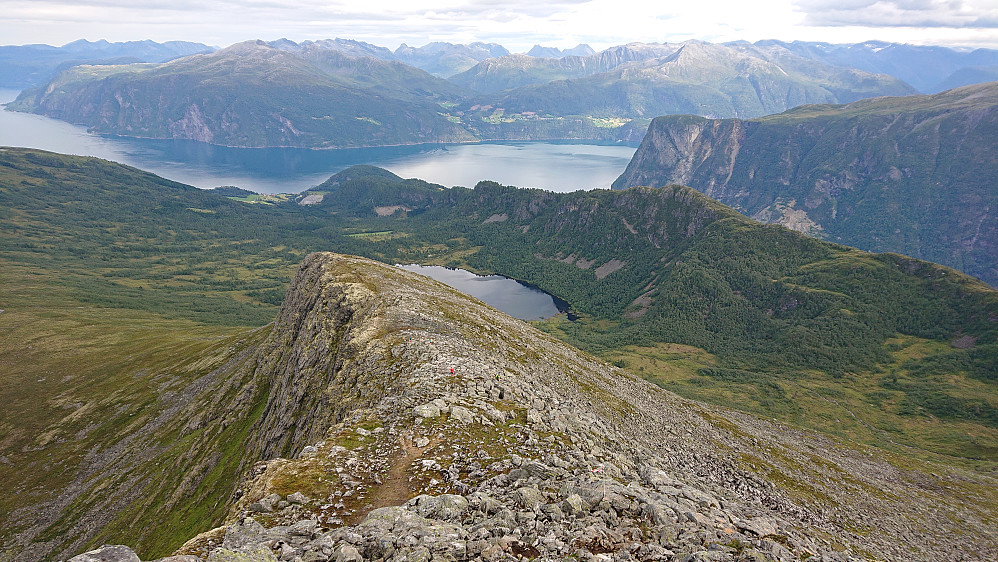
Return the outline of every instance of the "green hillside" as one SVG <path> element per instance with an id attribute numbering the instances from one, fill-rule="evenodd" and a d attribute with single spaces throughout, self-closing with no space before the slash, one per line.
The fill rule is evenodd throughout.
<path id="1" fill-rule="evenodd" d="M 114 67 L 77 67 L 66 72 L 45 87 L 24 92 L 10 108 L 39 113 L 70 122 L 84 124 L 98 132 L 138 137 L 191 139 L 221 145 L 248 147 L 275 146 L 330 148 L 473 140 L 470 134 L 441 114 L 441 102 L 453 101 L 457 87 L 417 69 L 374 59 L 349 59 L 334 51 L 311 52 L 305 58 L 255 42 L 246 42 L 209 54 L 183 58 L 161 65 L 130 65 Z"/>
<path id="2" fill-rule="evenodd" d="M 998 284 L 998 222 L 995 217 L 998 161 L 998 82 L 961 88 L 935 95 L 863 100 L 846 105 L 804 106 L 776 115 L 748 121 L 707 119 L 690 116 L 662 117 L 654 121 L 641 146 L 614 188 L 681 183 L 695 188 L 760 220 L 780 223 L 808 233 L 867 250 L 898 252 L 955 267 L 994 285 Z"/>
<path id="3" fill-rule="evenodd" d="M 292 199 L 253 206 L 106 161 L 10 148 L 0 150 L 0 321 L 8 334 L 0 348 L 0 396 L 9 406 L 0 416 L 6 438 L 0 450 L 0 475 L 15 493 L 6 496 L 0 529 L 33 530 L 54 554 L 117 539 L 131 524 L 175 514 L 174 533 L 149 533 L 139 545 L 149 555 L 167 554 L 190 529 L 210 527 L 231 500 L 211 486 L 217 479 L 232 478 L 254 461 L 253 450 L 232 448 L 255 419 L 265 381 L 255 381 L 242 366 L 267 330 L 248 331 L 272 321 L 296 264 L 311 250 L 336 250 L 386 261 L 458 265 L 523 279 L 569 302 L 579 319 L 556 318 L 539 324 L 545 330 L 681 394 L 738 408 L 878 446 L 898 464 L 911 456 L 990 470 L 998 459 L 998 292 L 954 270 L 893 254 L 875 255 L 808 238 L 780 227 L 758 224 L 684 186 L 560 194 L 481 183 L 474 189 L 446 188 L 368 168 L 346 170 L 316 190 L 326 193 L 321 204 L 301 206 Z M 113 481 L 86 479 L 113 453 L 126 469 Z M 185 436 L 213 432 L 205 447 L 185 452 Z M 195 497 L 209 510 L 182 513 L 166 509 Z M 61 488 L 75 482 L 69 502 L 58 500 Z M 169 467 L 144 461 L 176 454 Z M 25 392 L 50 398 L 40 407 Z M 94 486 L 104 486 L 113 495 L 93 494 Z"/>

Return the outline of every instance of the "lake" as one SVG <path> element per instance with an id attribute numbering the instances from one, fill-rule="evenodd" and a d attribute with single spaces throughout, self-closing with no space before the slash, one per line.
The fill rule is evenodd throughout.
<path id="1" fill-rule="evenodd" d="M 233 185 L 261 193 L 297 193 L 319 184 L 335 173 L 352 165 L 365 164 L 379 166 L 406 178 L 418 178 L 450 187 L 456 185 L 472 187 L 481 180 L 492 180 L 504 184 L 561 192 L 608 187 L 623 171 L 637 147 L 619 144 L 605 145 L 574 142 L 517 142 L 415 146 L 332 150 L 227 148 L 193 141 L 133 139 L 88 133 L 85 128 L 42 116 L 5 111 L 0 111 L 0 146 L 19 146 L 77 155 L 94 156 L 130 165 L 176 181 L 204 188 Z M 15 90 L 0 90 L 0 104 L 12 101 L 19 93 Z"/>
<path id="2" fill-rule="evenodd" d="M 480 276 L 465 270 L 447 268 L 439 266 L 426 266 L 412 264 L 397 266 L 403 269 L 425 275 L 448 285 L 464 293 L 472 296 L 509 315 L 522 320 L 539 320 L 549 318 L 567 310 L 567 305 L 563 302 L 560 309 L 551 295 L 513 279 L 498 275 Z"/>

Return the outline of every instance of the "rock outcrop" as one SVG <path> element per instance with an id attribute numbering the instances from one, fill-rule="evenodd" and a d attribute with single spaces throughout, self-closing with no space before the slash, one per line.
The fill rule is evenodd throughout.
<path id="1" fill-rule="evenodd" d="M 868 450 L 803 431 L 685 400 L 629 375 L 443 285 L 413 273 L 360 258 L 315 253 L 307 258 L 289 291 L 269 340 L 260 347 L 256 369 L 270 384 L 270 400 L 250 438 L 264 459 L 249 471 L 225 525 L 191 539 L 170 559 L 299 561 L 521 559 L 740 561 L 888 559 L 892 560 L 995 559 L 998 549 L 990 514 L 966 503 L 966 493 L 988 493 L 995 483 L 951 469 L 942 476 L 894 466 Z"/>
<path id="2" fill-rule="evenodd" d="M 998 204 L 992 188 L 996 179 L 995 125 L 998 120 L 998 82 L 961 88 L 931 96 L 913 96 L 865 100 L 842 106 L 806 106 L 756 120 L 710 119 L 687 115 L 655 118 L 625 172 L 612 184 L 615 189 L 639 186 L 687 185 L 758 220 L 781 224 L 789 228 L 869 251 L 901 253 L 959 269 L 996 286 L 998 281 L 998 221 L 994 211 Z"/>

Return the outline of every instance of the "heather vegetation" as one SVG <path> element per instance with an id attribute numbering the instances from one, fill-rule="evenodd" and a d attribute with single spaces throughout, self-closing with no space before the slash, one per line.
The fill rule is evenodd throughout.
<path id="1" fill-rule="evenodd" d="M 998 436 L 995 425 L 996 324 L 998 296 L 987 287 L 950 269 L 892 254 L 874 255 L 811 239 L 779 227 L 759 225 L 689 189 L 677 187 L 559 194 L 480 183 L 475 189 L 445 188 L 417 180 L 403 180 L 376 168 L 347 169 L 316 189 L 326 194 L 321 204 L 302 206 L 291 200 L 255 205 L 169 182 L 142 172 L 96 160 L 9 149 L 3 152 L 3 260 L 36 269 L 46 280 L 86 305 L 130 309 L 220 326 L 257 326 L 271 321 L 293 268 L 309 251 L 328 250 L 370 256 L 389 263 L 432 263 L 504 274 L 528 282 L 570 303 L 577 321 L 553 320 L 542 327 L 584 349 L 644 368 L 643 376 L 658 376 L 633 347 L 679 344 L 708 353 L 712 360 L 658 382 L 689 396 L 711 399 L 835 432 L 839 425 L 804 415 L 800 405 L 852 388 L 848 404 L 887 403 L 889 428 L 914 423 L 952 430 L 951 422 L 979 428 L 973 443 L 939 445 L 934 450 L 960 456 L 993 459 Z M 900 361 L 897 341 L 937 342 L 915 357 Z M 800 398 L 791 389 L 814 382 L 833 393 Z M 890 441 L 926 444 L 900 430 Z M 879 443 L 882 431 L 868 428 L 862 439 Z M 968 384 L 984 392 L 967 393 Z"/>

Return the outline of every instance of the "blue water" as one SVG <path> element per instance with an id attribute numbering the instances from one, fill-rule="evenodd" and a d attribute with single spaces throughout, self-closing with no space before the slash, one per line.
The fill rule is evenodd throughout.
<path id="1" fill-rule="evenodd" d="M 561 192 L 608 187 L 623 171 L 635 150 L 634 146 L 543 142 L 524 142 L 418 146 L 336 150 L 227 148 L 191 141 L 133 139 L 87 133 L 86 128 L 37 115 L 0 111 L 0 146 L 21 146 L 63 153 L 99 157 L 133 166 L 173 180 L 203 188 L 233 185 L 261 193 L 297 193 L 319 184 L 335 173 L 351 165 L 368 164 L 383 167 L 405 178 L 418 178 L 448 186 L 458 185 L 472 187 L 481 180 L 491 180 L 506 184 Z M 0 90 L 0 104 L 12 101 L 18 92 L 14 90 Z"/>
<path id="2" fill-rule="evenodd" d="M 539 320 L 552 317 L 560 312 L 551 295 L 512 279 L 498 275 L 480 276 L 464 270 L 446 268 L 438 266 L 411 265 L 399 265 L 403 269 L 415 272 L 437 280 L 476 298 L 509 315 L 524 320 Z"/>

